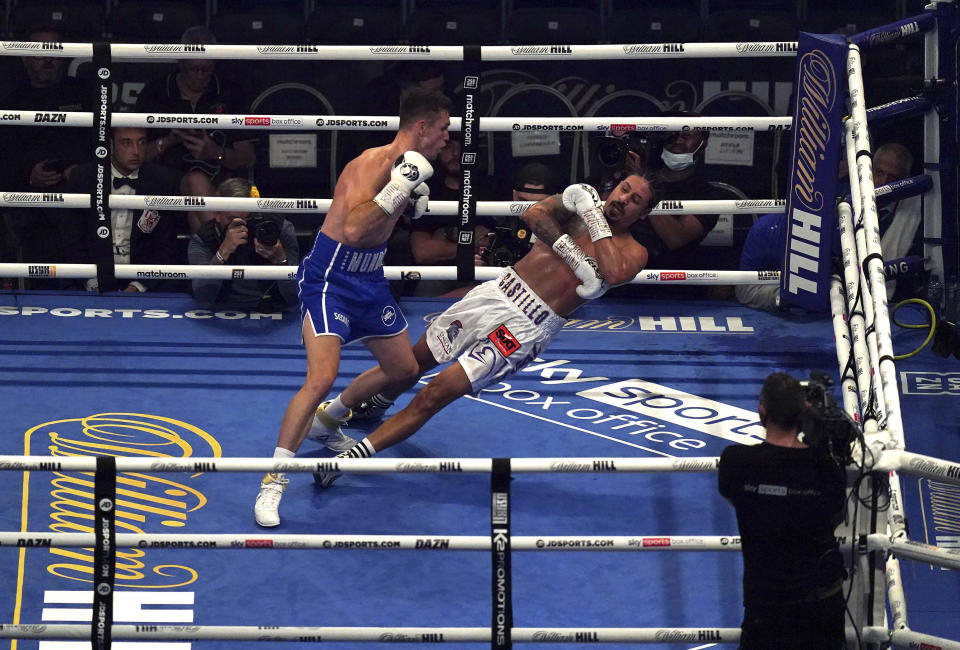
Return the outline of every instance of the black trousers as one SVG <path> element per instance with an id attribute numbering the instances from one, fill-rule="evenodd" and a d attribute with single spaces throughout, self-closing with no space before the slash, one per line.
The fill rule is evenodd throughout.
<path id="1" fill-rule="evenodd" d="M 842 589 L 835 594 L 819 601 L 789 604 L 777 606 L 747 607 L 741 628 L 740 650 L 842 650 L 845 646 L 844 628 L 845 618 L 845 604 Z"/>

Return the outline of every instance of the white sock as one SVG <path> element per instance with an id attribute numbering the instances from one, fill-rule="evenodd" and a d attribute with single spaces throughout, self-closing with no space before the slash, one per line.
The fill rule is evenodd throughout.
<path id="1" fill-rule="evenodd" d="M 274 451 L 273 458 L 291 458 L 295 457 L 295 452 L 286 449 L 281 447 L 277 446 Z"/>
<path id="2" fill-rule="evenodd" d="M 295 452 L 293 452 L 284 448 L 277 446 L 274 451 L 273 458 L 291 458 L 295 457 Z M 274 473 L 274 480 L 279 480 L 284 478 L 285 474 L 281 472 Z"/>
<path id="3" fill-rule="evenodd" d="M 324 409 L 325 413 L 334 419 L 339 419 L 345 416 L 349 411 L 351 410 L 342 403 L 340 394 L 331 401 Z"/>

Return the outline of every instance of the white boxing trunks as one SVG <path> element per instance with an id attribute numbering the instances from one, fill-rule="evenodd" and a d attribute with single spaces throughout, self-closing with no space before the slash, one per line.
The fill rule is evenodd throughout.
<path id="1" fill-rule="evenodd" d="M 553 337 L 566 321 L 551 310 L 520 278 L 512 268 L 505 268 L 498 279 L 486 282 L 476 287 L 436 318 L 427 329 L 426 336 L 427 343 L 435 359 L 441 364 L 457 359 L 471 382 L 474 393 L 527 366 L 549 345 Z"/>

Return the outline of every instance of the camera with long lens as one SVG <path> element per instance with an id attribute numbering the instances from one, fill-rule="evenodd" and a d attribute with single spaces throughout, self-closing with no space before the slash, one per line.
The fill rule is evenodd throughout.
<path id="1" fill-rule="evenodd" d="M 273 247 L 278 242 L 281 230 L 281 225 L 279 220 L 270 215 L 264 215 L 260 213 L 252 213 L 245 219 L 249 234 L 248 241 L 252 247 L 254 238 L 264 246 Z"/>
<path id="2" fill-rule="evenodd" d="M 503 267 L 512 265 L 527 253 L 531 247 L 530 238 L 530 231 L 520 221 L 515 219 L 511 225 L 498 225 L 488 233 L 488 244 L 482 258 L 485 264 L 492 267 Z"/>
<path id="3" fill-rule="evenodd" d="M 602 136 L 593 141 L 594 161 L 602 170 L 607 171 L 624 169 L 627 163 L 628 153 L 632 152 L 639 157 L 643 169 L 648 169 L 653 167 L 658 159 L 664 145 L 676 138 L 677 132 L 659 131 L 631 131 L 621 136 L 607 135 Z"/>
<path id="4" fill-rule="evenodd" d="M 622 136 L 605 135 L 597 139 L 594 145 L 594 160 L 601 169 L 608 170 L 622 169 L 626 164 L 628 153 L 632 152 L 640 156 L 641 160 L 645 162 L 648 145 L 648 140 L 644 133 L 630 132 Z"/>
<path id="5" fill-rule="evenodd" d="M 813 448 L 826 452 L 841 465 L 846 465 L 852 462 L 852 444 L 860 435 L 859 426 L 835 401 L 830 387 L 834 382 L 828 374 L 821 371 L 812 371 L 809 380 L 799 382 L 804 389 L 807 406 L 801 418 L 801 429 L 804 443 Z"/>

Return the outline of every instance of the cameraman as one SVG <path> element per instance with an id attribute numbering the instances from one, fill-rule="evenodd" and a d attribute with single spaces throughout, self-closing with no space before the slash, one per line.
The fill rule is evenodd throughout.
<path id="1" fill-rule="evenodd" d="M 771 373 L 765 380 L 759 398 L 758 414 L 766 432 L 766 441 L 756 446 L 731 445 L 724 450 L 719 461 L 719 491 L 735 508 L 742 543 L 744 616 L 741 628 L 740 649 L 843 649 L 845 605 L 842 590 L 845 570 L 834 532 L 843 517 L 846 492 L 845 470 L 824 450 L 808 446 L 797 437 L 807 405 L 804 387 L 794 378 L 784 373 Z"/>
<path id="2" fill-rule="evenodd" d="M 256 265 L 297 266 L 299 262 L 299 250 L 293 225 L 280 215 L 239 212 L 213 212 L 213 218 L 206 222 L 191 238 L 188 248 L 189 264 L 243 266 Z M 298 300 L 296 280 L 271 281 L 265 280 L 236 280 L 196 279 L 191 282 L 194 297 L 205 303 L 223 303 L 264 312 L 270 312 L 296 305 Z M 244 198 L 259 195 L 248 179 L 232 178 L 222 182 L 217 189 L 217 196 L 223 197 Z"/>

